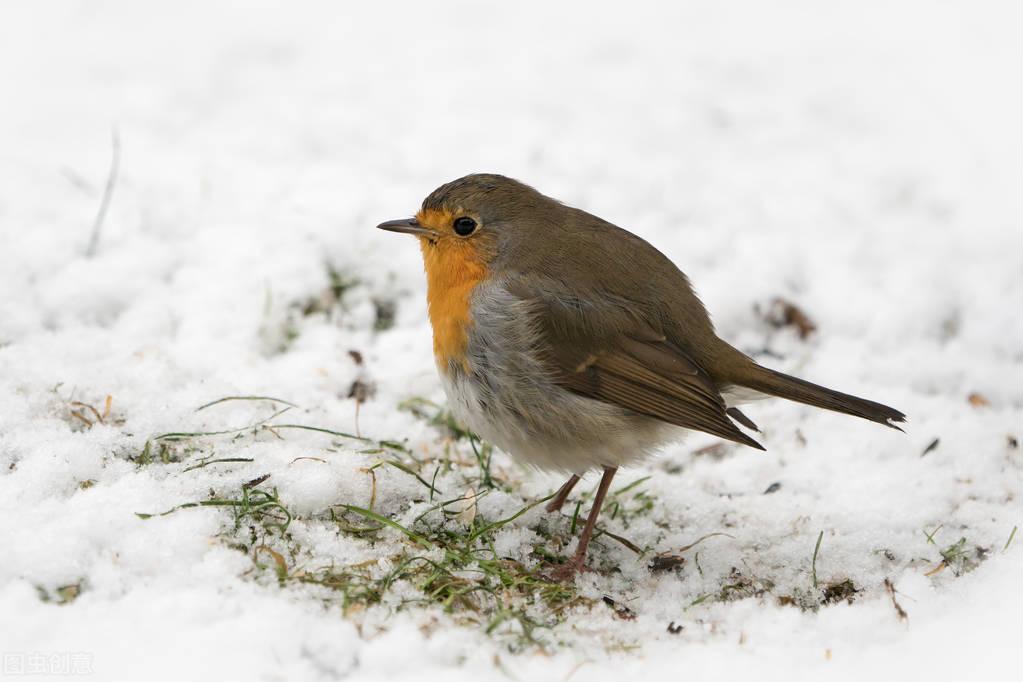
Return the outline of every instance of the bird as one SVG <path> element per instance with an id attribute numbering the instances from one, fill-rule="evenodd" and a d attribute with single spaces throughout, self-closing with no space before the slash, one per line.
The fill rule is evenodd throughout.
<path id="1" fill-rule="evenodd" d="M 419 240 L 425 269 L 428 316 L 432 327 L 434 359 L 452 414 L 471 431 L 528 466 L 570 474 L 546 507 L 550 513 L 560 510 L 583 474 L 598 468 L 603 473 L 573 556 L 550 571 L 553 579 L 570 580 L 585 567 L 587 550 L 611 482 L 619 467 L 637 463 L 693 430 L 764 451 L 765 447 L 743 430 L 760 431 L 736 405 L 761 398 L 778 397 L 876 422 L 897 429 L 906 415 L 883 404 L 846 394 L 764 367 L 717 335 L 708 313 L 683 271 L 643 238 L 583 210 L 565 204 L 507 176 L 478 173 L 447 182 L 428 195 L 414 217 L 379 223 L 380 230 L 413 235 Z"/>

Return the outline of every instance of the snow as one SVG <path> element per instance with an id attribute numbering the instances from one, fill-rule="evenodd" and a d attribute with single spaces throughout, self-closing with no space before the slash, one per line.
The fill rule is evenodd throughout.
<path id="1" fill-rule="evenodd" d="M 4 4 L 0 12 L 0 184 L 0 542 L 0 650 L 6 675 L 72 658 L 100 679 L 537 679 L 628 679 L 654 675 L 939 679 L 1002 673 L 1016 655 L 1023 537 L 1009 538 L 1023 519 L 1023 436 L 1023 216 L 1019 12 L 1012 3 L 685 3 L 435 3 L 389 4 L 181 2 L 163 6 L 117 0 Z M 445 463 L 433 482 L 447 500 L 482 488 L 470 446 L 399 405 L 413 398 L 444 401 L 432 363 L 419 251 L 411 240 L 372 229 L 380 221 L 409 215 L 435 186 L 472 171 L 502 172 L 631 229 L 659 247 L 690 275 L 724 337 L 772 366 L 898 407 L 910 415 L 906 433 L 776 400 L 745 410 L 763 429 L 768 452 L 700 449 L 715 441 L 698 436 L 619 476 L 615 490 L 650 476 L 622 496 L 625 509 L 606 528 L 649 550 L 642 559 L 607 537 L 599 539 L 577 590 L 585 597 L 533 647 L 427 603 L 413 581 L 399 581 L 374 606 L 347 610 L 331 589 L 291 579 L 279 586 L 270 551 L 238 550 L 258 524 L 223 507 L 186 508 L 144 520 L 138 516 L 212 498 L 274 490 L 292 516 L 287 538 L 263 536 L 290 572 L 360 564 L 379 577 L 404 553 L 444 559 L 388 528 L 365 537 L 330 519 L 346 505 L 369 508 L 408 527 L 433 505 L 422 483 L 387 461 Z M 475 523 L 506 518 L 562 483 L 496 453 L 492 471 L 510 487 L 478 497 Z M 568 538 L 568 518 L 546 519 L 537 507 L 493 534 L 498 554 L 533 566 L 548 534 Z M 224 396 L 269 396 L 298 405 L 271 420 L 402 442 L 410 456 L 330 434 L 283 427 L 168 442 L 159 434 L 236 429 L 268 419 L 283 403 L 235 400 L 196 410 Z M 809 338 L 768 327 L 756 313 L 777 296 L 798 304 L 819 327 Z M 110 163 L 112 127 L 121 139 L 120 170 L 95 257 L 84 256 Z M 711 534 L 673 571 L 650 571 L 649 562 Z M 851 602 L 821 603 L 821 588 L 848 580 L 858 589 Z M 356 379 L 375 389 L 357 412 L 348 391 Z M 452 532 L 467 533 L 468 513 L 442 522 Z M 965 554 L 935 572 L 961 537 Z M 380 311 L 392 305 L 393 327 L 378 330 Z M 336 301 L 330 269 L 350 285 Z M 606 596 L 635 616 L 625 620 L 601 601 Z M 345 524 L 371 525 L 368 519 L 342 514 Z"/>

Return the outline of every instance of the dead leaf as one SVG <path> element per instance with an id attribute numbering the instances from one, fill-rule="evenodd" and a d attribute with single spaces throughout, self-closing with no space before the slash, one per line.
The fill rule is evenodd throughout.
<path id="1" fill-rule="evenodd" d="M 354 399 L 360 404 L 371 398 L 375 393 L 375 386 L 371 383 L 365 381 L 361 379 L 356 379 L 351 385 L 349 390 L 348 397 Z"/>
<path id="2" fill-rule="evenodd" d="M 260 553 L 261 551 L 270 555 L 276 565 L 276 570 L 279 580 L 284 581 L 288 575 L 288 570 L 286 561 L 282 555 L 278 552 L 265 545 L 260 545 L 255 548 L 254 553 L 254 557 Z"/>
<path id="3" fill-rule="evenodd" d="M 816 325 L 803 310 L 791 302 L 780 297 L 775 297 L 766 312 L 762 314 L 762 318 L 771 326 L 778 329 L 786 327 L 794 327 L 800 339 L 805 339 L 817 329 Z"/>
<path id="4" fill-rule="evenodd" d="M 471 526 L 476 516 L 477 510 L 477 503 L 476 505 L 477 493 L 471 486 L 466 491 L 462 499 L 454 504 L 456 511 L 455 518 L 467 526 Z"/>
<path id="5" fill-rule="evenodd" d="M 725 442 L 717 442 L 696 449 L 692 454 L 695 456 L 709 456 L 713 458 L 721 458 L 728 451 L 729 447 Z"/>
<path id="6" fill-rule="evenodd" d="M 265 481 L 270 478 L 271 474 L 265 474 L 250 480 L 242 484 L 242 488 L 246 490 L 251 489 L 257 486 Z"/>
<path id="7" fill-rule="evenodd" d="M 633 610 L 626 606 L 618 603 L 615 600 L 608 596 L 603 596 L 602 601 L 611 608 L 619 619 L 632 621 L 636 619 L 636 614 Z"/>
<path id="8" fill-rule="evenodd" d="M 661 554 L 654 556 L 648 567 L 651 571 L 657 572 L 668 571 L 679 569 L 685 564 L 685 558 L 681 556 L 672 554 Z"/>
<path id="9" fill-rule="evenodd" d="M 989 400 L 983 395 L 977 392 L 973 392 L 968 395 L 967 399 L 970 405 L 976 408 L 985 407 L 989 406 L 990 404 Z"/>
<path id="10" fill-rule="evenodd" d="M 896 592 L 893 584 L 889 578 L 884 578 L 884 584 L 886 589 L 890 596 L 893 606 L 895 609 L 899 620 L 904 621 L 908 619 L 908 615 L 906 612 L 896 599 Z"/>

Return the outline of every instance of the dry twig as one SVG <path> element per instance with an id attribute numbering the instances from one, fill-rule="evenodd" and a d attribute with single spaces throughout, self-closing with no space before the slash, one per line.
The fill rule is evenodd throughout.
<path id="1" fill-rule="evenodd" d="M 120 139 L 118 130 L 115 126 L 112 130 L 112 155 L 110 168 L 99 208 L 93 224 L 90 240 L 85 255 L 89 258 L 94 256 L 98 247 L 102 226 L 111 201 L 119 170 L 120 156 Z"/>

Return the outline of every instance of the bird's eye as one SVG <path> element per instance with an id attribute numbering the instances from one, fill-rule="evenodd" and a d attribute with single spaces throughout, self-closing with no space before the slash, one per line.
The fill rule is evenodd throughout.
<path id="1" fill-rule="evenodd" d="M 466 216 L 463 216 L 456 219 L 453 224 L 453 228 L 456 234 L 463 236 L 468 236 L 476 230 L 477 226 L 476 221 L 471 218 Z"/>

